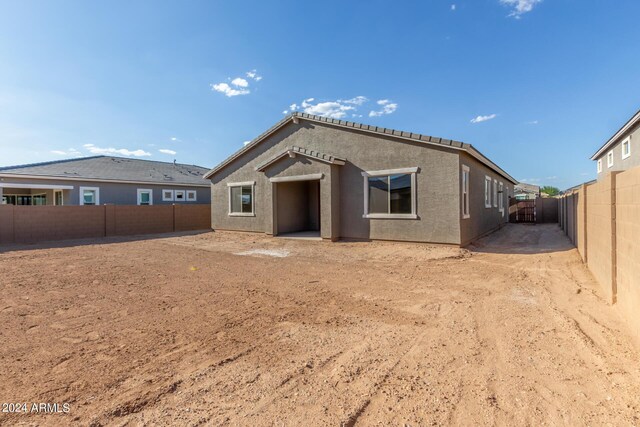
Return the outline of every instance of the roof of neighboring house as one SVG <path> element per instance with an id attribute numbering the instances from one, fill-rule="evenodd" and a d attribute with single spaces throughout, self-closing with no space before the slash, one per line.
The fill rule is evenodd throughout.
<path id="1" fill-rule="evenodd" d="M 524 183 L 518 183 L 514 188 L 514 193 L 520 192 L 527 193 L 534 193 L 539 194 L 540 192 L 540 186 Z"/>
<path id="2" fill-rule="evenodd" d="M 637 124 L 640 123 L 640 110 L 630 119 L 609 139 L 596 153 L 591 156 L 591 160 L 595 160 L 599 157 L 618 141 L 620 138 Z"/>
<path id="3" fill-rule="evenodd" d="M 138 183 L 206 186 L 210 185 L 202 179 L 208 169 L 198 166 L 156 161 L 106 156 L 89 157 L 46 162 L 14 166 L 0 167 L 0 177 L 6 176 L 27 178 L 111 181 L 133 182 Z"/>
<path id="4" fill-rule="evenodd" d="M 426 145 L 436 145 L 466 152 L 516 185 L 517 181 L 476 149 L 472 145 L 458 141 L 392 129 L 318 116 L 305 113 L 294 112 L 281 120 L 207 173 L 204 177 L 206 179 L 210 178 L 245 153 L 249 151 L 272 134 L 287 124 L 291 122 L 297 123 L 299 119 L 315 122 L 325 123 L 334 126 L 403 139 L 422 143 Z"/>

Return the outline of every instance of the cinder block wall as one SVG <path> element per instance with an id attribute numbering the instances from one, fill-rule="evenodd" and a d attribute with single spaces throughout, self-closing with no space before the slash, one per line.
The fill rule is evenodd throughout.
<path id="1" fill-rule="evenodd" d="M 615 302 L 615 292 L 613 280 L 613 263 L 614 249 L 612 245 L 614 229 L 612 220 L 613 186 L 614 175 L 610 174 L 600 181 L 587 187 L 587 250 L 588 258 L 587 265 L 603 288 L 609 302 Z"/>
<path id="2" fill-rule="evenodd" d="M 623 314 L 629 321 L 637 336 L 640 337 L 640 168 L 635 168 L 616 175 L 616 265 L 617 299 L 619 307 Z"/>
<path id="3" fill-rule="evenodd" d="M 136 235 L 166 233 L 176 231 L 199 230 L 211 229 L 210 219 L 211 205 L 207 204 L 191 205 L 117 206 L 113 205 L 91 206 L 0 206 L 0 244 L 23 243 L 35 243 L 45 241 L 102 237 L 118 235 Z"/>
<path id="4" fill-rule="evenodd" d="M 582 186 L 582 188 L 578 190 L 573 194 L 576 199 L 576 203 L 574 205 L 576 209 L 575 216 L 575 225 L 576 229 L 575 231 L 576 241 L 574 242 L 581 256 L 583 261 L 587 262 L 587 248 L 586 219 L 586 186 Z"/>

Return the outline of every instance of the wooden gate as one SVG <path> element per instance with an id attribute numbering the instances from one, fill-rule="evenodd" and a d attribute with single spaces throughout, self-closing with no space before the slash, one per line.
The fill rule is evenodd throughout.
<path id="1" fill-rule="evenodd" d="M 536 200 L 518 200 L 513 197 L 510 201 L 510 205 L 509 212 L 510 216 L 509 220 L 513 223 L 536 223 Z"/>

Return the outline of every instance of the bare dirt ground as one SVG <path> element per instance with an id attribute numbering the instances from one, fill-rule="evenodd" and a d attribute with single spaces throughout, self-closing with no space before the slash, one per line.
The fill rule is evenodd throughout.
<path id="1" fill-rule="evenodd" d="M 640 351 L 614 308 L 607 304 L 576 252 L 556 226 L 509 226 L 485 239 L 469 251 L 456 248 L 396 243 L 335 243 L 282 240 L 253 234 L 223 232 L 142 240 L 113 240 L 12 248 L 0 254 L 0 367 L 0 402 L 69 402 L 69 414 L 0 414 L 1 425 L 301 425 L 640 425 Z"/>

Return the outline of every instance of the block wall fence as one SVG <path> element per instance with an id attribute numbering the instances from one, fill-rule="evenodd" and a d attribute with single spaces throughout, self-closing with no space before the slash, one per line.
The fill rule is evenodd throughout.
<path id="1" fill-rule="evenodd" d="M 211 204 L 200 204 L 198 205 L 164 205 L 142 206 L 116 205 L 86 206 L 24 206 L 0 205 L 0 244 L 31 243 L 58 240 L 151 234 L 211 229 Z"/>
<path id="2" fill-rule="evenodd" d="M 638 338 L 640 335 L 640 166 L 623 172 L 611 172 L 597 182 L 584 184 L 569 191 L 559 199 L 560 212 L 559 217 L 560 226 L 577 248 L 583 260 L 603 289 L 608 301 L 618 307 Z"/>

